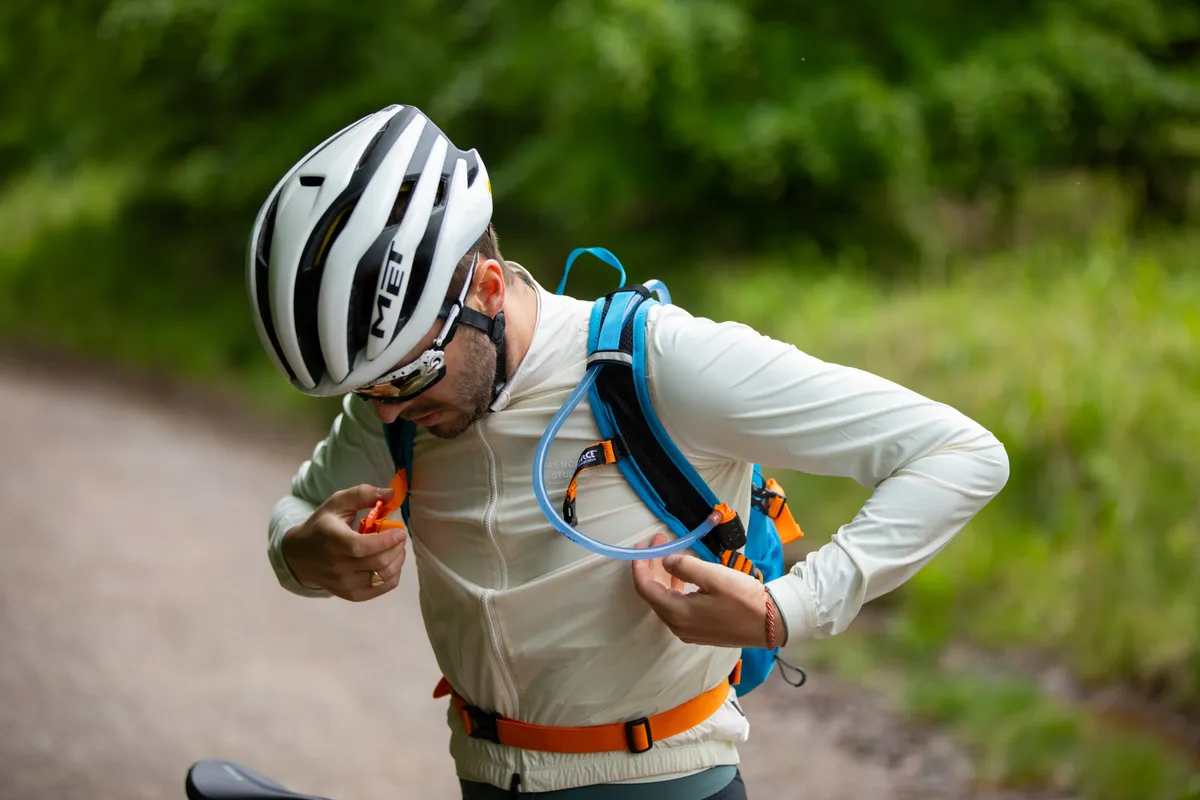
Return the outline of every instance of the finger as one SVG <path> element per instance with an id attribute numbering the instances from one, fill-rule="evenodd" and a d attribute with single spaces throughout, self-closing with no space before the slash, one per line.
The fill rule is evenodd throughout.
<path id="1" fill-rule="evenodd" d="M 662 565 L 662 557 L 644 560 L 644 563 L 648 564 L 651 572 L 655 579 L 666 587 L 681 590 L 683 589 L 682 584 L 675 585 L 676 583 Z M 650 546 L 657 547 L 666 544 L 669 540 L 668 536 L 664 532 L 660 531 L 655 533 L 649 544 Z"/>
<path id="2" fill-rule="evenodd" d="M 678 578 L 671 575 L 667 571 L 663 565 L 663 559 L 654 559 L 654 566 L 658 579 L 671 589 L 682 593 L 685 588 L 684 582 Z M 664 532 L 660 531 L 655 534 L 650 543 L 651 546 L 659 546 L 668 542 L 669 538 Z"/>
<path id="3" fill-rule="evenodd" d="M 633 561 L 633 578 L 636 590 L 640 596 L 653 604 L 660 602 L 663 597 L 671 595 L 672 589 L 658 578 L 653 571 L 653 567 L 643 560 Z"/>
<path id="4" fill-rule="evenodd" d="M 368 484 L 362 484 L 333 493 L 323 504 L 326 509 L 339 513 L 350 512 L 372 507 L 380 500 L 387 501 L 392 498 L 394 491 L 391 487 L 378 487 Z"/>
<path id="5" fill-rule="evenodd" d="M 388 528 L 374 533 L 362 534 L 355 533 L 347 542 L 351 557 L 357 559 L 363 559 L 381 554 L 394 548 L 407 541 L 407 531 L 403 528 Z"/>
<path id="6" fill-rule="evenodd" d="M 633 577 L 636 591 L 664 622 L 670 626 L 679 610 L 679 603 L 685 596 L 675 591 L 655 573 L 654 568 L 646 559 L 633 561 Z"/>
<path id="7" fill-rule="evenodd" d="M 369 534 L 356 534 L 356 540 L 351 544 L 356 548 L 362 548 L 363 555 L 356 555 L 353 560 L 352 568 L 359 571 L 377 570 L 390 563 L 395 556 L 395 551 L 404 549 L 407 542 L 407 531 L 401 528 L 381 531 Z M 394 540 L 393 544 L 386 546 L 389 540 L 384 534 L 390 534 Z"/>
<path id="8" fill-rule="evenodd" d="M 371 586 L 372 577 L 370 572 L 357 573 L 359 586 L 348 591 L 344 598 L 354 602 L 361 602 L 378 597 L 397 588 L 401 572 L 397 572 L 389 578 L 385 578 L 379 586 Z M 385 577 L 381 574 L 381 578 Z"/>
<path id="9" fill-rule="evenodd" d="M 681 554 L 670 554 L 663 559 L 663 567 L 674 579 L 697 586 L 701 591 L 710 593 L 718 590 L 725 585 L 724 579 L 728 577 L 726 567 L 706 562 L 698 558 Z"/>
<path id="10" fill-rule="evenodd" d="M 673 626 L 678 610 L 675 604 L 679 596 L 669 588 L 652 579 L 638 579 L 635 575 L 635 587 L 638 594 L 662 621 L 669 626 Z"/>
<path id="11" fill-rule="evenodd" d="M 666 571 L 665 567 L 662 567 L 664 573 L 669 576 L 669 582 L 671 590 L 676 591 L 682 594 L 685 592 L 685 582 L 679 578 Z"/>
<path id="12" fill-rule="evenodd" d="M 372 571 L 376 571 L 382 576 L 386 578 L 398 572 L 403 563 L 406 556 L 406 539 L 394 547 L 372 556 L 358 560 L 355 564 L 356 571 L 368 574 Z"/>
<path id="13" fill-rule="evenodd" d="M 632 561 L 632 566 L 635 583 L 639 581 L 653 581 L 664 587 L 670 587 L 670 577 L 661 566 L 661 558 L 640 558 Z M 660 544 L 665 538 L 658 532 L 651 540 L 650 545 Z M 648 545 L 644 543 L 638 543 L 634 545 L 635 549 L 645 549 Z"/>

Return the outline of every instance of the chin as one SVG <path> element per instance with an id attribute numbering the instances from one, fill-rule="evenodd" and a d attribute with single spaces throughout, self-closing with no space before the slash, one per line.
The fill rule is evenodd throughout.
<path id="1" fill-rule="evenodd" d="M 460 414 L 426 429 L 434 436 L 441 439 L 454 439 L 466 432 L 474 422 L 476 418 L 471 418 L 465 415 Z"/>

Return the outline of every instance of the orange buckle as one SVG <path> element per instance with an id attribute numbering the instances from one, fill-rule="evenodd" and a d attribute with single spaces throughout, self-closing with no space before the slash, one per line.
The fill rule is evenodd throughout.
<path id="1" fill-rule="evenodd" d="M 630 752 L 636 754 L 645 752 L 651 749 L 654 744 L 649 718 L 644 717 L 625 723 L 625 733 L 627 746 Z M 639 746 L 635 731 L 640 732 L 645 741 L 645 746 Z"/>
<path id="2" fill-rule="evenodd" d="M 722 555 L 720 560 L 723 565 L 745 574 L 757 576 L 760 581 L 762 581 L 761 572 L 754 566 L 753 562 L 742 554 L 734 550 L 726 550 Z"/>

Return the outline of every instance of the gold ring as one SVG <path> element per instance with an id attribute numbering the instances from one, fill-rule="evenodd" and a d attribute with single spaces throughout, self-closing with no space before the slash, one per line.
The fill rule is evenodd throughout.
<path id="1" fill-rule="evenodd" d="M 380 585 L 384 582 L 378 572 L 373 570 L 370 575 L 371 575 L 371 586 L 376 587 Z"/>

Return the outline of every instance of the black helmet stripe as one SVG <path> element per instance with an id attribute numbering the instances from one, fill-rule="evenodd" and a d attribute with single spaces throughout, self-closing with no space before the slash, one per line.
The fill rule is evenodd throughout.
<path id="1" fill-rule="evenodd" d="M 393 341 L 409 320 L 422 293 L 428 276 L 430 263 L 428 259 L 422 260 L 421 249 L 428 234 L 428 226 L 408 268 L 410 272 L 408 285 L 395 326 L 389 341 Z M 436 141 L 440 138 L 445 138 L 441 130 L 429 121 L 421 137 L 405 177 L 405 182 L 411 181 L 416 182 L 420 177 Z M 431 213 L 429 225 L 433 225 L 436 218 L 440 227 L 441 211 L 435 206 Z M 448 150 L 454 149 L 447 139 Z M 439 181 L 443 175 L 438 175 Z M 435 190 L 435 204 L 437 199 Z"/>
<path id="2" fill-rule="evenodd" d="M 296 330 L 302 358 L 313 382 L 319 382 L 325 373 L 325 362 L 321 351 L 318 315 L 320 288 L 328 250 L 338 231 L 333 228 L 344 225 L 357 201 L 375 173 L 411 120 L 419 113 L 415 107 L 407 106 L 388 121 L 380 133 L 374 137 L 365 150 L 366 158 L 362 159 L 352 174 L 347 186 L 330 205 L 315 225 L 306 243 L 298 265 L 293 298 Z"/>
<path id="3" fill-rule="evenodd" d="M 271 310 L 270 297 L 270 253 L 278 206 L 285 178 L 276 188 L 268 210 L 263 219 L 255 246 L 255 258 L 252 263 L 256 302 L 260 318 L 274 352 L 292 381 L 296 381 L 296 374 L 279 341 Z M 328 138 L 307 156 L 305 163 L 309 162 L 342 136 L 370 117 L 364 116 Z M 323 182 L 323 176 L 300 176 L 301 186 L 320 186 Z M 297 164 L 288 175 L 303 167 Z"/>
<path id="4" fill-rule="evenodd" d="M 402 215 L 400 221 L 383 229 L 358 262 L 352 284 L 347 321 L 347 362 L 353 365 L 356 354 L 367 344 L 371 322 L 376 311 L 375 303 L 380 273 L 402 220 Z M 427 120 L 401 184 L 401 192 L 407 191 L 411 194 L 422 172 L 435 142 L 441 133 L 437 127 Z M 408 305 L 408 313 L 402 309 L 396 329 L 397 333 L 409 319 L 414 303 Z"/>
<path id="5" fill-rule="evenodd" d="M 359 261 L 353 283 L 355 294 L 367 288 L 368 297 L 351 304 L 349 326 L 354 333 L 348 340 L 350 364 L 367 339 L 371 320 L 376 310 L 375 303 L 379 278 L 387 254 L 403 220 L 403 216 L 396 224 L 383 230 Z M 401 183 L 401 192 L 407 187 L 412 195 L 435 143 L 443 134 L 431 121 L 427 119 Z M 423 286 L 424 277 L 415 290 L 411 274 L 409 285 L 390 343 L 408 320 L 415 305 L 415 298 L 410 303 L 409 298 Z M 408 269 L 416 269 L 410 264 Z"/>
<path id="6" fill-rule="evenodd" d="M 385 228 L 359 260 L 352 283 L 347 316 L 347 352 L 348 362 L 353 368 L 354 360 L 359 351 L 366 346 L 369 340 L 371 323 L 376 310 L 375 306 L 380 272 L 391 249 L 392 242 L 401 225 L 397 223 Z"/>
<path id="7" fill-rule="evenodd" d="M 276 193 L 264 218 L 256 248 L 255 259 L 255 291 L 259 315 L 271 345 L 279 361 L 284 367 L 291 381 L 297 378 L 280 344 L 271 312 L 270 295 L 269 249 L 274 230 L 280 194 Z"/>
<path id="8" fill-rule="evenodd" d="M 418 300 L 422 294 L 430 272 L 444 217 L 446 207 L 445 202 L 450 190 L 449 184 L 457 161 L 464 156 L 463 152 L 447 141 L 448 146 L 442 168 L 442 178 L 447 184 L 441 204 L 433 208 L 424 234 L 415 252 L 409 280 L 409 287 L 402 305 L 400 317 L 401 322 L 393 332 L 392 341 L 396 338 L 404 323 L 412 314 Z"/>

